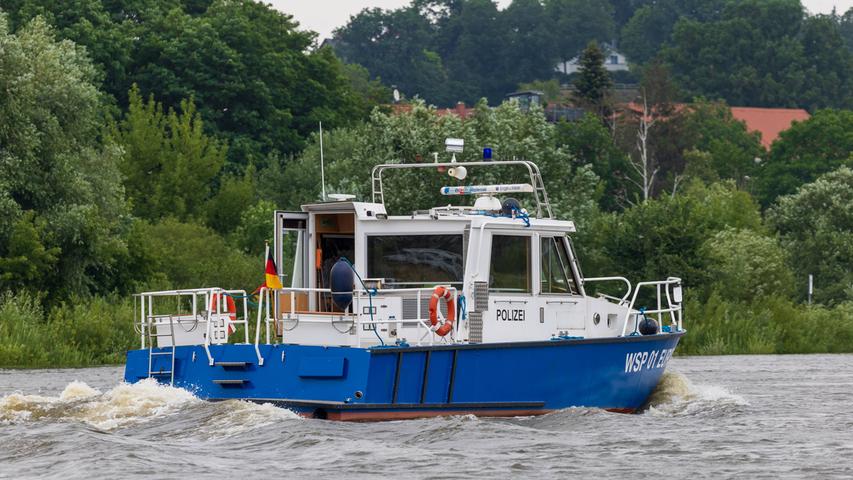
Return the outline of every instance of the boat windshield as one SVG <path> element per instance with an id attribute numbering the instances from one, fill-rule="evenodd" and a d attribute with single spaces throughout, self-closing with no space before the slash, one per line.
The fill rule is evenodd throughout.
<path id="1" fill-rule="evenodd" d="M 389 287 L 404 288 L 412 288 L 429 286 L 437 284 L 461 284 L 464 272 L 463 251 L 463 234 L 426 234 L 424 235 L 372 235 L 367 237 L 367 251 L 368 277 L 373 278 L 383 278 Z"/>

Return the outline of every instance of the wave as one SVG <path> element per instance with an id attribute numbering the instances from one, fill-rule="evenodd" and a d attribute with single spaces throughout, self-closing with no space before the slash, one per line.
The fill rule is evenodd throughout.
<path id="1" fill-rule="evenodd" d="M 135 422 L 143 421 L 173 412 L 187 405 L 201 401 L 186 390 L 158 384 L 155 379 L 146 379 L 134 384 L 121 384 L 104 393 L 82 382 L 73 381 L 56 397 L 15 393 L 0 398 L 0 423 L 17 423 L 42 420 L 81 421 L 101 430 L 110 430 Z"/>
<path id="2" fill-rule="evenodd" d="M 690 415 L 726 411 L 750 405 L 746 399 L 720 386 L 694 384 L 685 376 L 676 372 L 665 372 L 646 403 L 645 412 L 654 415 Z"/>

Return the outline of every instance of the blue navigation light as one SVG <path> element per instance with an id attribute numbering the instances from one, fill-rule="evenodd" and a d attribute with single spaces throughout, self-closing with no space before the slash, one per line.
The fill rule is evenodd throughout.
<path id="1" fill-rule="evenodd" d="M 485 147 L 483 150 L 483 159 L 486 160 L 491 160 L 492 158 L 492 149 L 488 147 Z"/>

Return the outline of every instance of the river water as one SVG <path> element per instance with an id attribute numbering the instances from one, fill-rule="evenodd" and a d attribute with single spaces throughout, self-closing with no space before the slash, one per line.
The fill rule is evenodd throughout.
<path id="1" fill-rule="evenodd" d="M 0 370 L 0 478 L 198 478 L 369 478 L 373 477 L 436 478 L 652 478 L 853 478 L 853 355 L 675 357 L 645 412 L 633 415 L 610 413 L 594 409 L 568 409 L 540 417 L 484 419 L 468 416 L 362 424 L 303 419 L 283 408 L 233 401 L 208 404 L 181 390 L 145 382 L 134 385 L 120 384 L 121 367 L 24 371 Z"/>

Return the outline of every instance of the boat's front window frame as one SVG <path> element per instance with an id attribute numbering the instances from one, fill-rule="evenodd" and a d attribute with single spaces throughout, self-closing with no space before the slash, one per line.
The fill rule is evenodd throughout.
<path id="1" fill-rule="evenodd" d="M 490 293 L 502 295 L 531 295 L 533 292 L 534 261 L 533 263 L 533 244 L 534 236 L 530 234 L 500 231 L 495 231 L 491 233 L 491 243 L 489 249 L 489 276 L 488 283 Z M 495 238 L 522 239 L 525 243 L 525 264 L 524 269 L 519 270 L 519 273 L 523 271 L 524 278 L 526 282 L 524 289 L 510 288 L 501 285 L 495 286 L 496 275 L 495 268 L 496 262 L 502 255 L 495 255 Z"/>
<path id="2" fill-rule="evenodd" d="M 572 258 L 567 245 L 564 240 L 565 236 L 561 234 L 553 235 L 544 234 L 540 235 L 539 248 L 540 246 L 539 255 L 540 259 L 539 266 L 539 294 L 543 295 L 576 296 L 580 294 L 577 279 L 571 264 Z M 545 286 L 555 284 L 554 279 L 558 280 L 562 279 L 567 290 L 562 292 L 546 291 Z M 559 270 L 555 273 L 558 275 L 562 272 L 562 277 L 555 277 L 552 273 L 551 257 L 549 249 L 553 248 L 556 255 Z M 547 289 L 552 291 L 553 287 Z"/>
<path id="3" fill-rule="evenodd" d="M 370 233 L 365 236 L 365 269 L 369 278 L 385 278 L 385 285 L 392 288 L 422 288 L 437 285 L 449 285 L 459 288 L 463 285 L 465 266 L 465 254 L 466 250 L 465 237 L 462 231 L 440 231 L 436 232 L 414 232 Z M 458 240 L 459 252 L 452 252 L 459 255 L 460 264 L 457 278 L 453 280 L 443 279 L 430 279 L 422 281 L 391 281 L 393 277 L 382 276 L 388 271 L 377 272 L 372 260 L 374 254 L 371 250 L 373 240 L 379 238 L 389 238 L 392 237 L 445 237 L 444 240 L 449 240 L 448 236 Z"/>

